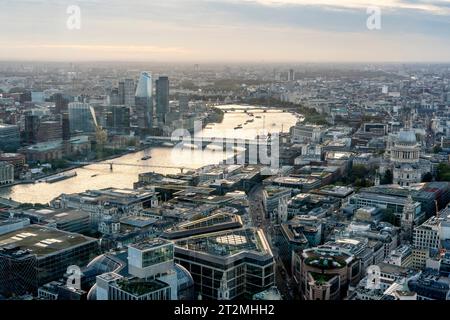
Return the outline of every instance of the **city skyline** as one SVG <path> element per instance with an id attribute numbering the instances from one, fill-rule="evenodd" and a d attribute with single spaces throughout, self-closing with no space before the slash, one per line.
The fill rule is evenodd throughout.
<path id="1" fill-rule="evenodd" d="M 0 0 L 0 185 L 0 302 L 29 301 L 51 304 L 44 315 L 61 301 L 128 301 L 127 315 L 136 311 L 144 301 L 170 301 L 162 310 L 168 317 L 201 318 L 264 316 L 288 318 L 301 305 L 319 312 L 317 301 L 363 302 L 450 300 L 450 41 L 450 0 L 152 0 Z M 348 318 L 348 309 L 340 313 L 335 304 L 331 310 Z"/>
<path id="2" fill-rule="evenodd" d="M 450 0 L 420 1 L 386 0 L 376 2 L 353 0 L 340 1 L 326 0 L 315 1 L 307 0 L 238 0 L 232 1 L 214 0 L 166 1 L 158 3 L 137 0 L 127 1 L 47 1 L 41 0 L 11 1 L 5 0 L 0 2 L 6 9 L 0 11 L 3 27 L 0 36 L 8 41 L 0 41 L 1 50 L 0 60 L 53 61 L 116 61 L 205 62 L 416 62 L 447 62 L 450 56 L 450 44 L 446 40 L 450 23 Z M 380 29 L 370 30 L 367 26 L 368 15 L 367 8 L 377 6 L 381 11 Z M 66 24 L 71 14 L 66 11 L 72 4 L 80 8 L 80 29 L 70 30 Z"/>

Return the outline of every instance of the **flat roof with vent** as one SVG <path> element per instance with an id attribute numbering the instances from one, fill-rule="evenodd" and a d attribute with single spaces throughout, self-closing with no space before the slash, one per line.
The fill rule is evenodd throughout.
<path id="1" fill-rule="evenodd" d="M 33 225 L 28 226 L 28 227 L 0 236 L 0 253 L 3 251 L 26 251 L 31 254 L 34 254 L 38 256 L 43 256 L 52 254 L 56 252 L 64 250 L 98 240 L 78 234 L 61 231 L 56 229 L 43 226 Z"/>
<path id="2" fill-rule="evenodd" d="M 266 239 L 260 230 L 253 228 L 245 228 L 247 229 L 242 229 L 212 233 L 199 236 L 195 236 L 180 240 L 175 243 L 176 246 L 196 252 L 201 252 L 217 256 L 229 256 L 244 252 L 251 252 L 264 255 L 268 254 L 272 254 Z"/>

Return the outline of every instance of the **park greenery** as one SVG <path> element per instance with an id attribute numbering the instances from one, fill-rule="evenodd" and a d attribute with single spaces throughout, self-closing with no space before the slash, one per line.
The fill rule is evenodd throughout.
<path id="1" fill-rule="evenodd" d="M 437 171 L 437 175 L 436 177 L 437 181 L 450 181 L 450 164 L 446 163 L 440 163 L 438 166 Z"/>
<path id="2" fill-rule="evenodd" d="M 246 101 L 246 103 L 253 105 L 276 108 L 292 111 L 296 112 L 304 116 L 304 122 L 306 123 L 320 125 L 327 125 L 328 123 L 326 119 L 326 115 L 319 112 L 312 108 L 305 107 L 304 105 L 287 102 L 272 98 L 254 98 Z"/>

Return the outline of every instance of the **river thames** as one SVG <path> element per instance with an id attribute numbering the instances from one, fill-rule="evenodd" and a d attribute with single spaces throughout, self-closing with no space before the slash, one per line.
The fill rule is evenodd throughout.
<path id="1" fill-rule="evenodd" d="M 112 160 L 112 162 L 131 165 L 115 165 L 112 172 L 107 164 L 107 161 L 71 170 L 77 173 L 76 177 L 51 184 L 47 183 L 23 184 L 0 190 L 0 196 L 24 203 L 47 203 L 62 193 L 76 193 L 91 189 L 99 189 L 111 187 L 120 188 L 132 188 L 134 182 L 138 181 L 138 174 L 151 171 L 164 174 L 181 172 L 175 168 L 162 168 L 150 167 L 151 165 L 160 166 L 175 166 L 195 169 L 208 164 L 216 164 L 233 155 L 233 152 L 225 152 L 208 148 L 204 150 L 193 150 L 189 148 L 183 149 L 167 147 L 154 147 L 147 150 L 129 154 Z M 291 113 L 277 110 L 268 110 L 264 113 L 262 109 L 246 106 L 229 105 L 219 107 L 226 111 L 222 123 L 210 124 L 196 135 L 207 137 L 220 137 L 253 139 L 259 134 L 286 132 L 297 122 L 298 116 Z M 234 108 L 248 108 L 247 113 L 240 111 L 230 111 Z M 146 155 L 152 156 L 147 160 L 141 160 Z M 234 129 L 242 124 L 242 129 Z"/>

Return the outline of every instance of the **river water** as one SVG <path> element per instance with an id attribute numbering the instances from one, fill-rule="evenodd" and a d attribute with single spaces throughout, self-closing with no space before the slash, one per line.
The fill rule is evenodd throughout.
<path id="1" fill-rule="evenodd" d="M 159 173 L 179 173 L 181 169 L 173 168 L 151 167 L 151 165 L 158 166 L 173 166 L 191 168 L 197 168 L 210 164 L 216 164 L 233 155 L 233 151 L 225 152 L 212 148 L 201 150 L 184 149 L 167 147 L 155 147 L 147 150 L 125 155 L 111 161 L 122 165 L 115 165 L 112 172 L 109 166 L 103 162 L 72 170 L 78 173 L 76 177 L 51 184 L 41 183 L 18 185 L 0 190 L 0 196 L 20 202 L 33 203 L 46 203 L 63 193 L 76 193 L 91 189 L 98 189 L 111 187 L 122 188 L 132 188 L 134 182 L 138 181 L 138 174 L 151 171 Z M 268 110 L 264 113 L 262 109 L 247 106 L 227 105 L 220 108 L 227 110 L 222 123 L 211 124 L 198 133 L 198 136 L 211 137 L 243 138 L 252 139 L 261 134 L 280 132 L 287 132 L 299 120 L 296 115 L 275 110 Z M 248 113 L 239 110 L 230 111 L 234 108 L 248 108 Z M 150 155 L 152 159 L 142 160 L 145 155 Z M 233 129 L 241 124 L 243 129 Z M 249 113 L 254 113 L 253 117 Z"/>

